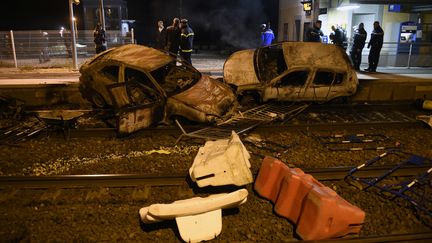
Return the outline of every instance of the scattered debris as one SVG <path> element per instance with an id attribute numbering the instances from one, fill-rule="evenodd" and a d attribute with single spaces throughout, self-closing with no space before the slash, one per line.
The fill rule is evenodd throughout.
<path id="1" fill-rule="evenodd" d="M 258 148 L 263 149 L 277 153 L 278 155 L 285 154 L 289 151 L 288 150 L 293 148 L 294 147 L 299 144 L 298 140 L 293 143 L 287 145 L 278 143 L 271 141 L 262 139 L 258 134 L 252 134 L 248 136 L 243 140 L 246 142 L 253 145 Z"/>
<path id="2" fill-rule="evenodd" d="M 141 220 L 147 224 L 168 220 L 175 219 L 181 238 L 186 242 L 198 242 L 206 240 L 210 240 L 216 237 L 221 233 L 222 227 L 222 209 L 237 207 L 246 202 L 248 193 L 247 189 L 241 189 L 234 192 L 226 194 L 216 194 L 205 198 L 197 197 L 176 201 L 170 204 L 154 204 L 140 209 L 139 212 Z"/>
<path id="3" fill-rule="evenodd" d="M 342 134 L 320 135 L 313 135 L 317 140 L 330 151 L 352 151 L 375 150 L 379 150 L 396 149 L 401 146 L 400 142 L 394 141 L 385 135 L 381 134 L 371 133 L 373 134 Z M 362 146 L 358 145 L 362 144 Z"/>
<path id="4" fill-rule="evenodd" d="M 18 125 L 11 127 L 7 128 L 7 129 L 0 131 L 0 145 L 6 145 L 13 146 L 17 144 L 17 143 L 25 140 L 26 139 L 39 133 L 47 128 L 47 125 L 39 120 L 35 118 L 33 118 L 26 121 L 25 121 Z"/>
<path id="5" fill-rule="evenodd" d="M 230 139 L 223 139 L 215 141 L 207 141 L 204 146 L 200 148 L 189 171 L 190 176 L 192 180 L 197 183 L 199 187 L 212 186 L 231 185 L 242 186 L 253 182 L 253 178 L 250 169 L 251 165 L 249 161 L 250 155 L 242 143 L 238 135 L 233 131 Z"/>
<path id="6" fill-rule="evenodd" d="M 432 128 L 432 115 L 418 115 L 417 117 L 416 115 L 416 120 L 422 121 L 423 122 L 428 125 L 428 126 Z"/>
<path id="7" fill-rule="evenodd" d="M 430 192 L 432 188 L 432 159 L 416 155 L 395 150 L 390 150 L 378 156 L 377 156 L 354 168 L 349 172 L 346 178 L 346 181 L 355 186 L 363 190 L 367 190 L 370 188 L 375 188 L 384 196 L 391 195 L 391 199 L 400 198 L 404 199 L 414 207 L 432 217 L 432 198 Z M 418 175 L 414 178 L 410 178 L 406 180 L 396 182 L 387 180 L 389 176 L 399 169 L 404 167 L 429 165 L 430 164 L 431 168 Z M 383 165 L 391 163 L 392 168 L 382 175 L 377 177 L 366 179 L 360 178 L 356 176 L 357 172 L 365 168 L 374 166 L 376 164 Z M 425 193 L 425 191 L 429 191 L 429 193 Z"/>
<path id="8" fill-rule="evenodd" d="M 176 124 L 178 125 L 182 132 L 176 143 L 180 141 L 183 137 L 196 138 L 209 140 L 225 139 L 231 137 L 231 131 L 234 131 L 238 134 L 242 134 L 251 130 L 261 125 L 277 120 L 287 121 L 307 108 L 310 104 L 299 104 L 295 103 L 287 104 L 276 104 L 271 103 L 267 104 L 264 104 L 236 114 L 226 121 L 220 123 L 216 126 L 203 128 L 192 132 L 187 132 L 176 119 Z"/>
<path id="9" fill-rule="evenodd" d="M 16 120 L 21 118 L 23 110 L 24 110 L 24 101 L 16 99 L 17 98 L 12 98 L 1 96 L 0 97 L 0 118 L 10 119 L 14 119 Z"/>
<path id="10" fill-rule="evenodd" d="M 365 219 L 365 212 L 341 198 L 336 192 L 320 183 L 310 175 L 304 173 L 301 169 L 297 168 L 292 169 L 279 160 L 271 157 L 265 157 L 262 163 L 259 173 L 255 182 L 254 188 L 258 194 L 274 203 L 274 210 L 277 214 L 286 218 L 296 225 L 296 233 L 304 240 L 320 240 L 344 236 L 348 234 L 359 232 Z"/>
<path id="11" fill-rule="evenodd" d="M 42 120 L 53 130 L 59 130 L 63 132 L 65 139 L 69 140 L 70 136 L 70 129 L 76 126 L 76 125 L 78 118 L 85 114 L 81 111 L 71 110 L 49 110 L 47 111 L 37 111 L 37 116 Z"/>

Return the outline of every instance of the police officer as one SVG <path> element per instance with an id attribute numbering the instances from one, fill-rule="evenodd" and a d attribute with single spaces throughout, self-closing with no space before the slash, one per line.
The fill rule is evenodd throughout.
<path id="1" fill-rule="evenodd" d="M 94 41 L 96 50 L 96 54 L 98 54 L 106 50 L 106 38 L 105 31 L 102 27 L 100 23 L 99 22 L 96 26 L 93 35 L 94 33 Z"/>
<path id="2" fill-rule="evenodd" d="M 193 50 L 193 42 L 194 34 L 193 30 L 189 27 L 187 19 L 183 19 L 179 22 L 181 22 L 180 26 L 181 30 L 180 51 L 180 55 L 181 55 L 183 59 L 185 59 L 188 63 L 192 65 L 191 56 L 191 54 Z"/>
<path id="3" fill-rule="evenodd" d="M 269 22 L 267 25 L 265 24 L 262 25 L 263 29 L 264 28 L 261 34 L 261 42 L 260 46 L 267 46 L 272 44 L 272 42 L 275 38 L 274 34 L 270 27 L 270 26 Z"/>
<path id="4" fill-rule="evenodd" d="M 319 37 L 323 36 L 323 32 L 321 30 L 322 21 L 321 20 L 317 20 L 314 25 L 313 28 L 311 28 L 307 31 L 306 36 L 306 41 L 309 42 L 321 42 L 321 38 Z"/>
<path id="5" fill-rule="evenodd" d="M 333 32 L 334 33 L 330 34 L 330 38 L 334 44 L 338 46 L 343 47 L 344 37 L 342 29 L 338 26 L 339 27 L 335 27 L 333 24 L 331 27 L 331 28 Z"/>
<path id="6" fill-rule="evenodd" d="M 365 45 L 365 42 L 367 37 L 367 33 L 364 28 L 364 25 L 365 24 L 361 23 L 357 26 L 359 27 L 354 31 L 353 44 L 351 48 L 350 55 L 354 65 L 355 70 L 360 70 L 360 67 L 362 55 L 362 51 Z"/>
<path id="7" fill-rule="evenodd" d="M 372 31 L 370 40 L 368 46 L 369 49 L 370 47 L 369 57 L 368 55 L 369 67 L 364 71 L 375 72 L 378 65 L 380 53 L 383 43 L 384 30 L 381 28 L 378 21 L 375 21 L 373 25 L 374 25 L 374 30 Z"/>

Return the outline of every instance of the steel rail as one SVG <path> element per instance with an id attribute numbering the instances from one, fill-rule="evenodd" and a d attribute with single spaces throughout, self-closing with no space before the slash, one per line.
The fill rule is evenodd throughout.
<path id="1" fill-rule="evenodd" d="M 69 175 L 47 176 L 0 176 L 0 189 L 15 188 L 29 188 L 33 189 L 40 188 L 84 188 L 100 186 L 105 187 L 125 187 L 148 186 L 175 186 L 186 185 L 190 180 L 187 171 L 182 172 L 167 174 L 110 174 L 88 175 Z M 322 168 L 304 169 L 304 172 L 313 176 L 318 180 L 324 181 L 341 180 L 345 178 L 352 167 L 347 167 Z M 426 166 L 409 166 L 399 169 L 390 176 L 394 177 L 401 177 L 414 176 L 429 169 L 432 165 Z M 376 177 L 388 171 L 391 167 L 386 166 L 384 167 L 367 167 L 357 172 L 356 175 L 361 178 L 367 178 Z M 254 173 L 255 178 L 258 173 Z"/>
<path id="2" fill-rule="evenodd" d="M 305 130 L 309 129 L 314 130 L 319 130 L 333 128 L 338 128 L 342 129 L 351 128 L 368 128 L 372 127 L 401 128 L 412 127 L 421 128 L 425 126 L 419 121 L 403 121 L 391 122 L 385 121 L 387 122 L 370 122 L 348 123 L 309 123 L 295 124 L 273 125 L 262 125 L 255 128 L 254 131 L 259 132 L 269 132 L 274 131 L 278 132 L 283 131 L 288 131 L 301 129 Z M 117 137 L 117 132 L 115 128 L 86 128 L 84 129 L 70 129 L 70 138 L 106 137 Z M 130 136 L 145 136 L 157 134 L 172 135 L 181 135 L 181 131 L 178 127 L 172 126 L 167 127 L 146 128 Z M 201 125 L 199 126 L 188 126 L 184 127 L 186 130 L 191 131 L 197 130 L 204 127 Z M 64 134 L 57 134 L 60 135 Z"/>
<path id="3" fill-rule="evenodd" d="M 314 241 L 300 241 L 302 242 L 307 242 L 334 243 L 332 242 L 339 243 L 352 243 L 356 242 L 361 243 L 366 243 L 389 242 L 432 242 L 432 232 L 421 232 L 419 233 L 394 234 L 386 235 L 382 235 L 367 236 L 347 238 L 334 239 Z"/>

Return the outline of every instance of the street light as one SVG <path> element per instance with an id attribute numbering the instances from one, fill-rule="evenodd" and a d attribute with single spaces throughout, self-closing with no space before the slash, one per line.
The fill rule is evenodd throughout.
<path id="1" fill-rule="evenodd" d="M 73 4 L 78 5 L 80 2 L 80 0 L 69 0 L 69 7 L 70 21 L 72 36 L 72 48 L 73 66 L 75 70 L 78 69 L 77 60 L 76 40 L 75 31 L 75 25 L 73 9 Z"/>
<path id="2" fill-rule="evenodd" d="M 76 39 L 78 42 L 78 37 L 77 22 L 77 18 L 75 17 L 73 17 L 74 24 L 75 30 Z"/>

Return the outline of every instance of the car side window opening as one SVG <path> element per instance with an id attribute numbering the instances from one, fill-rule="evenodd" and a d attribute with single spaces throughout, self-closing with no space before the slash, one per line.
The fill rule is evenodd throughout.
<path id="1" fill-rule="evenodd" d="M 126 90 L 132 102 L 136 104 L 144 104 L 151 103 L 157 101 L 160 97 L 159 91 L 157 89 L 146 74 L 140 71 L 131 68 L 125 67 L 125 80 Z"/>
<path id="2" fill-rule="evenodd" d="M 257 74 L 259 79 L 264 82 L 267 82 L 275 78 L 280 75 L 287 70 L 287 66 L 284 57 L 283 49 L 281 44 L 277 45 L 274 45 L 258 49 L 257 56 L 257 67 L 258 65 Z"/>
<path id="3" fill-rule="evenodd" d="M 101 73 L 108 78 L 116 82 L 118 82 L 119 68 L 119 66 L 115 65 L 111 65 L 109 66 L 104 66 L 106 67 L 102 68 Z"/>
<path id="4" fill-rule="evenodd" d="M 323 86 L 338 85 L 342 83 L 343 82 L 344 74 L 340 73 L 336 73 L 327 71 L 317 71 L 315 75 L 315 77 L 313 81 L 313 84 L 317 86 Z"/>
<path id="5" fill-rule="evenodd" d="M 309 71 L 302 70 L 300 71 L 294 71 L 289 73 L 281 78 L 279 82 L 276 85 L 276 87 L 295 86 L 304 86 L 308 78 Z"/>
<path id="6" fill-rule="evenodd" d="M 177 66 L 175 62 L 173 62 L 151 72 L 151 74 L 153 77 L 161 86 L 164 89 L 168 96 L 171 96 L 179 93 L 189 88 L 195 84 L 201 78 L 201 74 L 196 70 L 188 66 Z"/>

